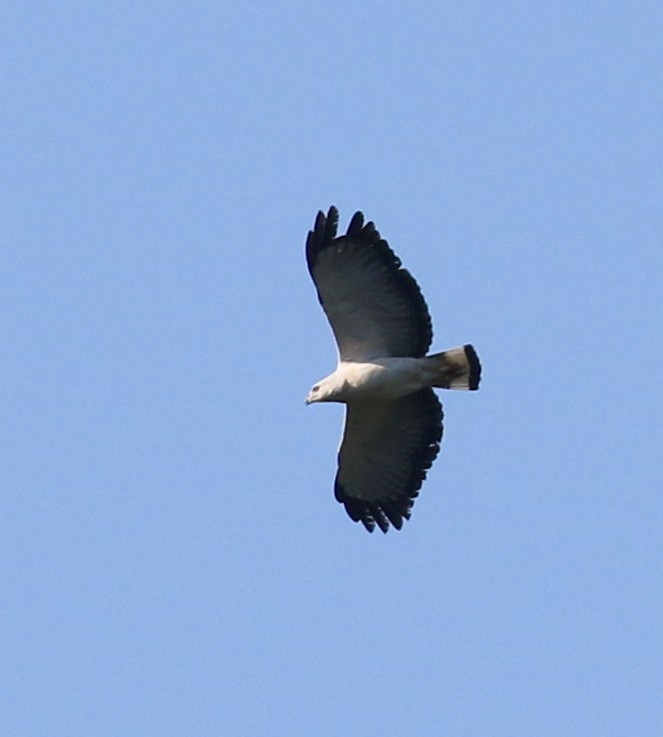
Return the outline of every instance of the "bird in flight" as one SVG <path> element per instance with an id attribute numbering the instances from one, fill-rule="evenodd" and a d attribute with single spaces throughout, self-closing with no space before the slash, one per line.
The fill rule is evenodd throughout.
<path id="1" fill-rule="evenodd" d="M 443 430 L 443 410 L 433 388 L 477 390 L 482 368 L 472 344 L 426 356 L 433 338 L 430 314 L 418 285 L 371 222 L 365 223 L 363 213 L 355 212 L 345 235 L 337 236 L 338 210 L 332 206 L 326 215 L 320 211 L 306 241 L 306 260 L 321 304 L 335 336 L 339 356 L 336 370 L 313 386 L 305 403 L 338 402 L 346 404 L 345 430 L 338 454 L 338 467 L 334 489 L 336 499 L 343 504 L 350 518 L 372 532 L 376 525 L 386 534 L 390 523 L 399 530 L 409 515 L 427 472 L 438 453 Z"/>

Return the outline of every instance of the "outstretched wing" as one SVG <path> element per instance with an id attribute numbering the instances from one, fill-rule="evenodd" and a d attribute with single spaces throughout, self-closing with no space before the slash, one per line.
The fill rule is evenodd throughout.
<path id="1" fill-rule="evenodd" d="M 335 483 L 335 495 L 337 500 L 345 505 L 348 515 L 355 521 L 361 521 L 370 533 L 377 525 L 386 533 L 390 522 L 398 529 L 402 528 L 403 518 L 409 519 L 411 508 L 429 468 L 439 451 L 442 429 L 443 414 L 441 405 L 431 388 L 422 390 L 391 402 L 359 402 L 348 405 L 344 434 L 338 457 L 338 470 Z"/>
<path id="2" fill-rule="evenodd" d="M 350 361 L 363 361 L 378 357 L 401 356 L 421 357 L 426 354 L 432 339 L 431 319 L 424 299 L 416 282 L 380 235 L 372 222 L 365 223 L 362 212 L 355 213 L 344 236 L 337 237 L 338 211 L 332 205 L 326 217 L 322 212 L 318 213 L 313 231 L 309 232 L 306 245 L 306 254 L 309 271 L 317 289 L 319 299 L 334 332 L 341 360 Z"/>

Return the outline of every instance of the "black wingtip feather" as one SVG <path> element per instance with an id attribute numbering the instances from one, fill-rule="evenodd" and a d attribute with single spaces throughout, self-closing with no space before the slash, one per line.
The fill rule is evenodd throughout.
<path id="1" fill-rule="evenodd" d="M 351 236 L 358 236 L 362 232 L 364 221 L 364 217 L 363 212 L 357 211 L 353 216 L 348 227 L 346 235 Z"/>
<path id="2" fill-rule="evenodd" d="M 371 515 L 377 524 L 380 528 L 382 532 L 386 534 L 389 528 L 389 521 L 382 508 L 376 504 L 371 504 L 367 505 L 370 511 Z"/>
<path id="3" fill-rule="evenodd" d="M 326 215 L 323 211 L 318 211 L 315 221 L 313 230 L 309 231 L 306 242 L 306 257 L 309 271 L 313 277 L 313 269 L 318 255 L 321 251 L 330 246 L 336 237 L 339 218 L 339 213 L 337 208 L 331 205 Z"/>
<path id="4" fill-rule="evenodd" d="M 367 512 L 360 520 L 364 526 L 369 533 L 373 533 L 375 529 L 375 523 L 371 516 Z"/>
<path id="5" fill-rule="evenodd" d="M 398 503 L 396 500 L 395 504 L 388 502 L 381 502 L 381 506 L 382 510 L 394 527 L 399 530 L 402 528 L 403 520 L 403 516 L 401 512 L 400 513 L 396 507 Z"/>
<path id="6" fill-rule="evenodd" d="M 361 235 L 362 239 L 368 243 L 373 244 L 380 242 L 388 247 L 386 241 L 382 240 L 380 234 L 375 225 L 372 221 L 368 221 L 361 230 Z"/>
<path id="7" fill-rule="evenodd" d="M 338 226 L 339 216 L 338 210 L 335 206 L 331 206 L 328 211 L 324 232 L 324 242 L 327 243 L 331 242 L 336 236 Z"/>

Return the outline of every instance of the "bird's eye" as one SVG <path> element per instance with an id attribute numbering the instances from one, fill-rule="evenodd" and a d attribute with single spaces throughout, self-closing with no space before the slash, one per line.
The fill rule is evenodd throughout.
<path id="1" fill-rule="evenodd" d="M 315 385 L 312 389 L 313 392 L 317 392 L 318 391 L 320 387 L 319 385 Z"/>

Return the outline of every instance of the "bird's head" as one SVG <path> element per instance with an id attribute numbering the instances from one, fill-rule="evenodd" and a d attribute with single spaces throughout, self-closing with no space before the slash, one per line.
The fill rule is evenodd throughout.
<path id="1" fill-rule="evenodd" d="M 306 404 L 308 405 L 313 403 L 329 401 L 334 401 L 336 389 L 334 382 L 330 380 L 330 376 L 313 385 L 306 399 Z"/>
<path id="2" fill-rule="evenodd" d="M 309 405 L 313 403 L 323 401 L 324 392 L 321 388 L 321 385 L 318 383 L 312 387 L 307 396 L 306 401 L 306 405 Z"/>

